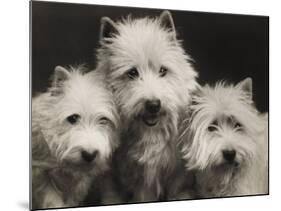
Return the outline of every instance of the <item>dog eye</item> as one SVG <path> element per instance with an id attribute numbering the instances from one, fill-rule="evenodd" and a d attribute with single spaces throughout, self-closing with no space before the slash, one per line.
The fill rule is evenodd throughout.
<path id="1" fill-rule="evenodd" d="M 67 121 L 71 124 L 76 124 L 79 119 L 80 119 L 80 115 L 76 114 L 72 114 L 74 115 L 71 115 L 67 117 Z"/>
<path id="2" fill-rule="evenodd" d="M 238 122 L 236 122 L 234 126 L 235 129 L 242 129 L 242 125 Z"/>
<path id="3" fill-rule="evenodd" d="M 163 77 L 167 74 L 168 70 L 167 68 L 162 66 L 159 71 L 160 77 Z"/>
<path id="4" fill-rule="evenodd" d="M 127 72 L 127 76 L 131 79 L 134 79 L 138 77 L 139 75 L 139 73 L 137 69 L 136 68 L 132 68 Z"/>
<path id="5" fill-rule="evenodd" d="M 213 132 L 217 130 L 217 127 L 213 125 L 209 125 L 211 126 L 207 126 L 209 127 L 207 128 L 209 132 Z"/>
<path id="6" fill-rule="evenodd" d="M 213 132 L 217 130 L 218 130 L 218 122 L 216 119 L 207 127 L 209 128 L 207 128 L 209 132 Z"/>
<path id="7" fill-rule="evenodd" d="M 98 122 L 100 122 L 98 123 L 102 125 L 106 125 L 111 121 L 106 117 L 101 117 Z"/>

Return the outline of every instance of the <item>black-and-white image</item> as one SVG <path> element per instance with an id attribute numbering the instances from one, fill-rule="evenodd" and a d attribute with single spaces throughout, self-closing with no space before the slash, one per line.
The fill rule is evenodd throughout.
<path id="1" fill-rule="evenodd" d="M 134 203 L 200 199 L 205 198 L 262 195 L 269 194 L 268 185 L 268 55 L 268 36 L 269 18 L 264 16 L 239 15 L 124 7 L 59 3 L 32 1 L 30 6 L 31 10 L 32 78 L 32 138 L 31 143 L 32 209 L 59 208 L 83 206 L 95 206 Z"/>

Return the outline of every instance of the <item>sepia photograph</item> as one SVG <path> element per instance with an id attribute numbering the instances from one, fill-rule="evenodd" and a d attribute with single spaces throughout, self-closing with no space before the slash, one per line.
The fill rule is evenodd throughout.
<path id="1" fill-rule="evenodd" d="M 158 9 L 40 1 L 30 1 L 30 55 L 31 63 L 30 172 L 30 210 L 42 209 L 82 207 L 175 201 L 265 195 L 269 193 L 269 16 L 264 16 L 190 11 L 166 9 Z"/>

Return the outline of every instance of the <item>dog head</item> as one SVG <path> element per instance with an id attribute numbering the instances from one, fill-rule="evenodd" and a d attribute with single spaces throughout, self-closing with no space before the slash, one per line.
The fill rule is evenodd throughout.
<path id="1" fill-rule="evenodd" d="M 111 94 L 106 88 L 103 83 L 103 79 L 96 72 L 83 73 L 82 67 L 74 68 L 72 67 L 68 70 L 57 65 L 52 82 L 52 86 L 47 93 L 45 102 L 41 102 L 45 109 L 41 109 L 43 120 L 40 125 L 44 136 L 52 154 L 56 157 L 59 163 L 79 167 L 79 168 L 97 166 L 103 166 L 111 154 L 118 144 L 117 134 L 116 133 L 118 125 L 118 118 L 114 103 Z"/>
<path id="2" fill-rule="evenodd" d="M 189 63 L 190 58 L 184 51 L 176 37 L 176 32 L 171 14 L 166 10 L 156 19 L 148 18 L 132 19 L 129 17 L 118 22 L 114 22 L 107 17 L 102 18 L 101 31 L 101 47 L 98 51 L 98 58 L 99 62 L 98 69 L 107 74 L 108 81 L 113 91 L 123 119 L 128 122 L 135 121 L 141 122 L 138 126 L 154 128 L 160 125 L 173 122 L 179 109 L 190 101 L 190 92 L 195 88 L 196 84 L 195 79 L 197 75 Z"/>
<path id="3" fill-rule="evenodd" d="M 187 168 L 203 170 L 210 169 L 219 173 L 225 174 L 227 172 L 231 173 L 235 170 L 241 170 L 244 166 L 251 165 L 251 161 L 255 158 L 258 144 L 258 135 L 263 129 L 263 122 L 253 104 L 252 97 L 252 80 L 248 78 L 235 85 L 227 85 L 221 82 L 212 87 L 208 85 L 202 87 L 194 97 L 191 109 L 191 118 L 183 133 L 182 140 L 186 144 L 183 151 L 184 157 L 187 161 Z"/>

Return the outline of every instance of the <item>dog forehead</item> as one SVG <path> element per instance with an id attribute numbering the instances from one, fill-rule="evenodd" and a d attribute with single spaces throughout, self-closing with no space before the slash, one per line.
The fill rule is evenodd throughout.
<path id="1" fill-rule="evenodd" d="M 119 33 L 114 40 L 114 44 L 112 50 L 116 51 L 116 56 L 123 56 L 141 59 L 143 57 L 148 57 L 148 58 L 160 56 L 166 52 L 169 49 L 173 43 L 170 40 L 170 32 L 164 30 L 157 21 L 148 19 L 138 19 L 140 20 L 135 20 L 131 22 L 126 22 L 118 24 L 118 29 Z"/>
<path id="2" fill-rule="evenodd" d="M 218 107 L 218 110 L 225 110 L 230 109 L 234 106 L 238 106 L 243 103 L 244 99 L 244 97 L 243 93 L 239 90 L 232 86 L 226 86 L 223 84 L 219 84 L 214 87 L 215 88 L 208 86 L 204 87 L 203 96 L 206 100 L 207 102 L 215 104 L 216 107 Z"/>
<path id="3" fill-rule="evenodd" d="M 112 97 L 111 94 L 101 82 L 91 77 L 79 75 L 69 80 L 65 87 L 64 92 L 64 96 L 62 100 L 65 109 L 69 108 L 69 110 L 75 110 L 94 113 L 99 111 L 106 110 L 113 107 Z"/>
<path id="4" fill-rule="evenodd" d="M 132 21 L 126 21 L 118 24 L 118 28 L 119 34 L 120 35 L 116 37 L 122 38 L 126 38 L 127 41 L 132 42 L 134 41 L 136 44 L 141 43 L 147 43 L 151 44 L 151 43 L 167 41 L 169 40 L 170 33 L 169 31 L 164 29 L 157 20 L 144 18 L 145 19 L 136 19 Z"/>
<path id="5" fill-rule="evenodd" d="M 216 115 L 213 121 L 214 122 L 217 124 L 223 124 L 232 125 L 238 121 L 236 116 L 232 112 L 226 111 L 222 111 L 222 112 Z"/>
<path id="6" fill-rule="evenodd" d="M 217 119 L 219 123 L 233 124 L 233 122 L 237 122 L 240 117 L 241 114 L 239 112 L 242 105 L 244 107 L 241 102 L 237 101 L 234 99 L 217 99 L 214 102 L 213 106 L 212 104 L 212 110 L 214 115 L 214 119 Z"/>
<path id="7" fill-rule="evenodd" d="M 235 121 L 246 123 L 250 119 L 255 119 L 255 112 L 241 91 L 236 89 L 232 86 L 226 86 L 222 84 L 213 87 L 207 86 L 203 88 L 203 92 L 201 96 L 197 100 L 199 105 L 195 105 L 196 109 L 201 109 L 202 113 L 207 116 L 211 119 L 219 118 L 219 119 Z"/>

